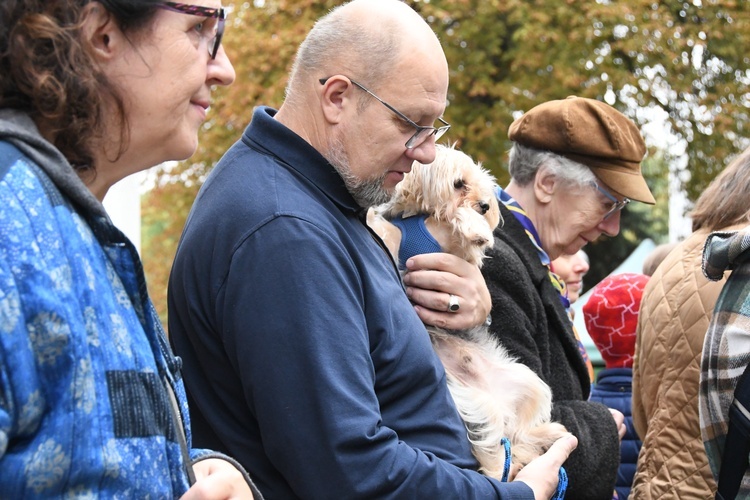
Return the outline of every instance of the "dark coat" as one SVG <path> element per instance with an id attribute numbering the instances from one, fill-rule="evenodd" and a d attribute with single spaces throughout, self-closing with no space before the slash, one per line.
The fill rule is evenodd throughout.
<path id="1" fill-rule="evenodd" d="M 578 349 L 571 322 L 549 277 L 547 269 L 541 262 L 531 241 L 514 215 L 501 204 L 500 208 L 504 221 L 495 231 L 495 245 L 484 262 L 483 273 L 492 298 L 492 311 L 491 334 L 515 357 L 534 371 L 551 387 L 553 396 L 552 419 L 562 424 L 579 439 L 578 446 L 564 465 L 569 476 L 569 485 L 566 497 L 581 500 L 612 499 L 619 460 L 619 442 L 616 425 L 608 409 L 602 404 L 588 401 L 590 382 L 586 365 Z"/>

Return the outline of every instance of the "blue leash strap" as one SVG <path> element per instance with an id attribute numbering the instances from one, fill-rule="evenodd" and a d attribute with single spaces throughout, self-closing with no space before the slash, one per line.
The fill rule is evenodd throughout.
<path id="1" fill-rule="evenodd" d="M 550 500 L 563 500 L 568 486 L 568 478 L 567 473 L 563 467 L 560 467 L 558 474 L 558 485 L 555 493 Z M 501 481 L 504 482 L 508 482 L 511 465 L 511 448 L 510 441 L 505 437 L 501 439 L 501 445 L 503 446 L 505 453 L 504 469 Z"/>
<path id="2" fill-rule="evenodd" d="M 503 474 L 501 480 L 503 482 L 508 482 L 511 465 L 511 451 L 510 442 L 507 438 L 503 437 L 501 440 L 501 444 L 504 448 L 505 454 L 504 469 Z"/>
<path id="3" fill-rule="evenodd" d="M 568 484 L 568 477 L 564 467 L 560 467 L 558 474 L 559 481 L 558 484 L 557 489 L 551 500 L 560 500 L 564 499 Z"/>

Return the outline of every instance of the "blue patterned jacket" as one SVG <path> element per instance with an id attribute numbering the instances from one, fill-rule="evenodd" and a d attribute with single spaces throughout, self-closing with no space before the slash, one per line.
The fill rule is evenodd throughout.
<path id="1" fill-rule="evenodd" d="M 159 321 L 148 298 L 140 260 L 131 242 L 111 223 L 100 203 L 93 197 L 57 150 L 40 138 L 28 117 L 3 109 L 0 113 L 0 498 L 56 497 L 167 498 L 180 496 L 189 486 L 188 462 L 213 455 L 208 451 L 189 450 L 190 437 L 186 399 L 179 375 L 179 360 L 172 356 Z"/>

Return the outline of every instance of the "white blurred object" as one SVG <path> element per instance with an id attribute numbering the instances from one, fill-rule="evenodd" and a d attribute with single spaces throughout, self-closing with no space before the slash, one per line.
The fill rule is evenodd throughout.
<path id="1" fill-rule="evenodd" d="M 112 186 L 103 200 L 103 204 L 113 222 L 131 241 L 139 253 L 141 244 L 141 207 L 140 203 L 141 191 L 141 186 L 144 176 L 143 171 L 129 176 Z"/>

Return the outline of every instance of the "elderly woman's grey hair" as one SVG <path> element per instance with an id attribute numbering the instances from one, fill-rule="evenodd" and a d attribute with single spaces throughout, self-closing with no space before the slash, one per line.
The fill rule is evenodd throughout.
<path id="1" fill-rule="evenodd" d="M 521 186 L 525 186 L 532 183 L 538 171 L 545 169 L 566 185 L 583 187 L 597 180 L 590 168 L 580 163 L 549 151 L 541 150 L 524 146 L 515 142 L 509 154 L 509 172 L 513 180 Z"/>

